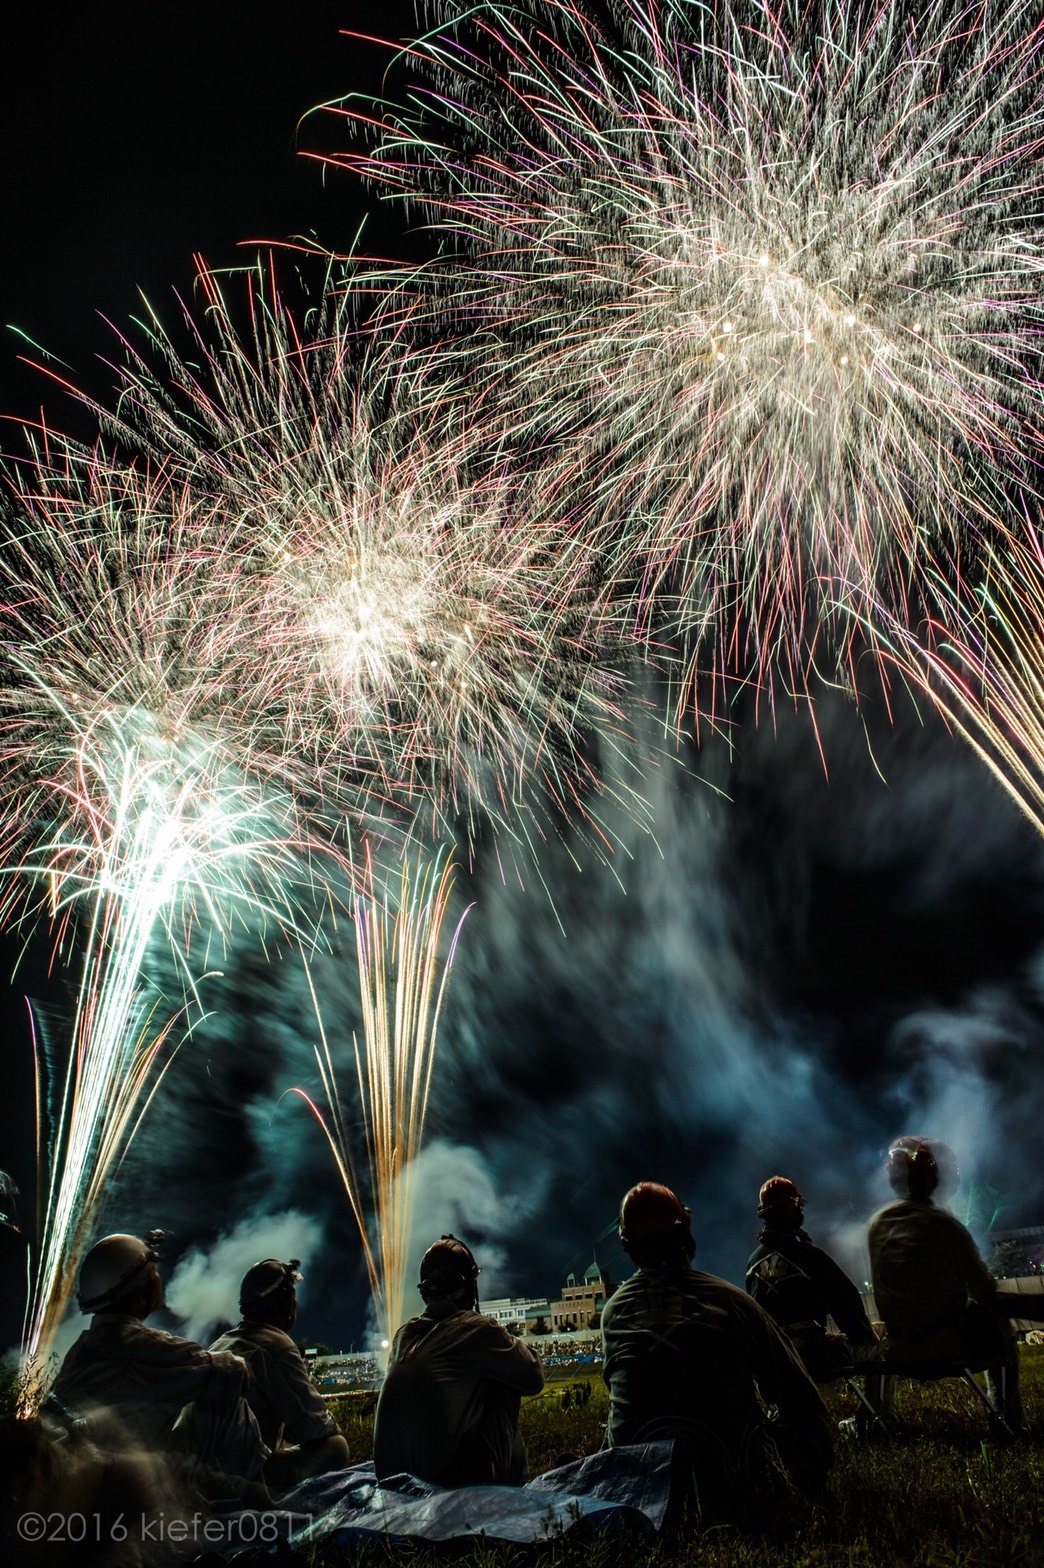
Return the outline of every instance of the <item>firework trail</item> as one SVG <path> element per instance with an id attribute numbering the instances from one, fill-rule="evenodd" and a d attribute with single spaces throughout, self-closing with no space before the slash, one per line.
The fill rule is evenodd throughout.
<path id="1" fill-rule="evenodd" d="M 933 574 L 933 590 L 939 613 L 927 624 L 912 630 L 879 605 L 875 618 L 887 656 L 910 687 L 927 695 L 978 754 L 1040 834 L 1044 837 L 1044 535 L 1028 513 L 997 533 L 981 560 L 977 583 L 973 589 L 957 573 L 940 569 Z"/>
<path id="2" fill-rule="evenodd" d="M 296 932 L 293 894 L 307 849 L 283 776 L 281 738 L 265 729 L 265 670 L 249 618 L 236 613 L 240 590 L 234 570 L 218 573 L 213 514 L 183 484 L 111 465 L 100 451 L 82 453 L 43 446 L 9 475 L 14 504 L 0 550 L 0 895 L 0 917 L 29 929 L 48 921 L 56 957 L 73 958 L 81 968 L 71 1043 L 58 1079 L 40 1068 L 50 1106 L 40 1157 L 39 1251 L 26 1347 L 30 1361 L 45 1365 L 109 1174 L 157 1086 L 175 1018 L 143 997 L 142 966 L 153 934 L 166 933 L 188 1000 L 237 927 Z"/>
<path id="3" fill-rule="evenodd" d="M 414 1164 L 422 1145 L 440 1010 L 465 912 L 457 923 L 447 956 L 440 962 L 441 935 L 454 884 L 453 858 L 421 854 L 402 866 L 400 885 L 390 898 L 381 891 L 373 863 L 369 861 L 355 905 L 356 946 L 362 998 L 363 1047 L 355 1042 L 355 1061 L 369 1167 L 369 1183 L 375 1223 L 373 1240 L 366 1220 L 337 1084 L 336 1068 L 320 1018 L 321 1043 L 316 1053 L 329 1112 L 328 1116 L 299 1089 L 321 1124 L 335 1158 L 362 1240 L 380 1335 L 387 1344 L 402 1321 L 415 1195 Z"/>
<path id="4" fill-rule="evenodd" d="M 192 354 L 181 354 L 155 315 L 148 320 L 144 350 L 126 341 L 115 430 L 179 469 L 221 509 L 256 595 L 268 663 L 283 676 L 285 724 L 299 750 L 332 779 L 345 767 L 365 781 L 371 828 L 385 815 L 436 841 L 460 832 L 470 847 L 487 828 L 523 842 L 537 863 L 544 818 L 589 824 L 593 841 L 602 842 L 595 803 L 602 786 L 590 739 L 613 747 L 624 723 L 613 698 L 621 685 L 604 659 L 607 630 L 591 623 L 589 569 L 554 515 L 532 506 L 530 478 L 515 477 L 477 401 L 467 417 L 426 372 L 426 360 L 360 342 L 352 292 L 341 298 L 331 289 L 301 327 L 276 291 L 274 270 L 249 274 L 247 326 L 241 331 L 212 274 L 199 274 L 208 307 L 204 327 L 185 314 Z"/>
<path id="5" fill-rule="evenodd" d="M 843 667 L 859 612 L 881 597 L 909 622 L 920 615 L 919 567 L 932 547 L 993 526 L 1039 445 L 1042 242 L 1042 4 L 916 6 L 870 0 L 763 3 L 614 0 L 590 12 L 568 0 L 431 7 L 432 31 L 399 55 L 400 103 L 336 105 L 363 142 L 336 159 L 364 175 L 382 195 L 423 213 L 439 237 L 440 255 L 398 287 L 405 311 L 426 315 L 433 331 L 455 336 L 470 385 L 505 403 L 519 438 L 545 447 L 553 493 L 572 496 L 637 633 L 672 624 L 686 652 L 690 686 L 700 669 L 768 677 L 775 661 L 799 690 L 817 661 Z"/>

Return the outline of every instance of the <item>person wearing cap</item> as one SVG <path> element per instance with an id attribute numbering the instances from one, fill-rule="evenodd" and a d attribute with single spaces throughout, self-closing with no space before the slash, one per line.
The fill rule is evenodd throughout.
<path id="1" fill-rule="evenodd" d="M 675 1441 L 672 1511 L 694 1508 L 701 1522 L 762 1522 L 790 1504 L 796 1487 L 813 1497 L 821 1491 L 834 1454 L 829 1413 L 795 1350 L 761 1306 L 726 1281 L 692 1268 L 695 1251 L 690 1212 L 667 1186 L 644 1181 L 627 1192 L 620 1209 L 620 1242 L 638 1269 L 611 1297 L 602 1310 L 603 1374 L 610 1393 L 607 1445 L 630 1445 L 668 1439 Z M 775 1412 L 769 1421 L 762 1406 Z"/>
<path id="2" fill-rule="evenodd" d="M 421 1262 L 419 1288 L 426 1310 L 403 1325 L 395 1335 L 386 1376 L 379 1395 L 374 1434 L 374 1466 L 379 1479 L 404 1472 L 445 1487 L 498 1484 L 521 1485 L 528 1479 L 528 1462 L 518 1423 L 521 1397 L 541 1392 L 545 1376 L 537 1353 L 479 1310 L 477 1280 L 479 1269 L 469 1248 L 450 1234 L 429 1247 Z"/>
<path id="3" fill-rule="evenodd" d="M 345 1469 L 350 1461 L 349 1446 L 309 1376 L 301 1351 L 289 1335 L 297 1316 L 296 1286 L 301 1279 L 296 1258 L 287 1263 L 267 1258 L 253 1265 L 242 1279 L 240 1290 L 241 1321 L 212 1344 L 212 1353 L 233 1353 L 244 1360 L 252 1373 L 246 1396 L 271 1454 L 264 1467 L 265 1481 L 272 1491 L 282 1492 L 313 1475 Z"/>
<path id="4" fill-rule="evenodd" d="M 984 1367 L 988 1391 L 1009 1431 L 1018 1434 L 1026 1430 L 1020 1392 L 1018 1355 L 1008 1316 L 1028 1317 L 1025 1297 L 1000 1293 L 967 1228 L 935 1200 L 947 1197 L 958 1187 L 959 1171 L 952 1150 L 937 1140 L 908 1134 L 893 1141 L 886 1157 L 886 1172 L 896 1198 L 871 1218 L 868 1239 L 875 1305 L 887 1328 L 881 1354 L 891 1363 L 959 1363 Z"/>
<path id="5" fill-rule="evenodd" d="M 839 1371 L 866 1357 L 878 1344 L 857 1288 L 829 1254 L 814 1245 L 804 1228 L 805 1198 L 792 1180 L 782 1176 L 772 1176 L 760 1188 L 758 1212 L 762 1222 L 757 1245 L 748 1262 L 745 1279 L 747 1293 L 764 1308 L 795 1345 L 810 1375 L 818 1382 L 832 1382 Z M 837 1331 L 828 1330 L 828 1319 L 833 1319 Z"/>
<path id="6" fill-rule="evenodd" d="M 165 1305 L 154 1246 L 128 1233 L 104 1236 L 86 1255 L 80 1272 L 77 1296 L 81 1311 L 92 1314 L 90 1324 L 68 1351 L 50 1390 L 45 1410 L 58 1424 L 70 1418 L 86 1420 L 91 1436 L 107 1447 L 187 1456 L 203 1489 L 213 1496 L 236 1496 L 264 1506 L 272 1501 L 259 1478 L 268 1450 L 244 1396 L 249 1374 L 243 1359 L 228 1352 L 212 1352 L 198 1344 L 146 1326 L 143 1320 Z"/>

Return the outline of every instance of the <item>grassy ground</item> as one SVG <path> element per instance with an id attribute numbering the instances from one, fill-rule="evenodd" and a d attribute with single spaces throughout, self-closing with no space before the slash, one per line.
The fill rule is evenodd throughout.
<path id="1" fill-rule="evenodd" d="M 1004 1449 L 986 1443 L 982 1410 L 960 1382 L 899 1386 L 899 1411 L 909 1430 L 902 1440 L 870 1447 L 840 1443 L 826 1496 L 786 1533 L 760 1541 L 722 1530 L 670 1542 L 642 1539 L 565 1537 L 553 1544 L 524 1549 L 480 1543 L 465 1554 L 477 1568 L 628 1568 L 674 1564 L 703 1568 L 886 1568 L 1033 1568 L 1044 1563 L 1044 1349 L 1023 1347 L 1022 1370 L 1030 1439 Z M 592 1380 L 590 1401 L 579 1406 L 560 1384 L 523 1406 L 522 1425 L 534 1475 L 555 1466 L 561 1459 L 591 1452 L 600 1445 L 607 1400 L 600 1381 Z M 347 1400 L 336 1407 L 356 1460 L 369 1457 L 373 1415 L 363 1413 L 362 1400 Z M 385 1560 L 425 1567 L 462 1555 L 459 1547 L 431 1550 L 360 1551 L 359 1564 Z M 854 1397 L 839 1392 L 829 1400 L 838 1417 L 855 1411 Z"/>
<path id="2" fill-rule="evenodd" d="M 464 1559 L 473 1568 L 684 1568 L 1006 1568 L 1044 1568 L 1044 1348 L 1022 1349 L 1023 1380 L 1030 1438 L 1005 1449 L 986 1443 L 983 1410 L 960 1382 L 899 1386 L 899 1411 L 908 1429 L 903 1439 L 866 1447 L 840 1443 L 825 1498 L 771 1538 L 754 1539 L 732 1529 L 692 1534 L 672 1540 L 646 1536 L 585 1536 L 580 1529 L 550 1543 L 524 1548 L 485 1542 L 411 1548 L 370 1545 L 345 1555 L 319 1550 L 312 1568 L 384 1568 L 384 1564 L 431 1568 Z M 600 1447 L 607 1410 L 606 1394 L 599 1378 L 556 1382 L 522 1407 L 522 1426 L 534 1475 Z M 331 1407 L 346 1433 L 355 1462 L 370 1457 L 374 1396 L 348 1396 Z M 837 1417 L 855 1412 L 854 1396 L 839 1392 L 829 1400 Z M 0 1374 L 0 1407 L 10 1407 L 15 1385 Z M 37 1553 L 31 1568 L 45 1568 Z"/>

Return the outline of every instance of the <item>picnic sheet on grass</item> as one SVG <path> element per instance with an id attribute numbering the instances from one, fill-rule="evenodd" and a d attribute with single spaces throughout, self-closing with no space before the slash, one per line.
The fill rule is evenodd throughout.
<path id="1" fill-rule="evenodd" d="M 278 1514 L 263 1517 L 279 1519 L 294 1546 L 306 1546 L 330 1538 L 347 1543 L 369 1538 L 448 1540 L 477 1535 L 519 1543 L 543 1541 L 561 1534 L 582 1521 L 600 1531 L 636 1529 L 648 1532 L 660 1528 L 668 1498 L 672 1443 L 663 1442 L 606 1450 L 541 1475 L 523 1487 L 487 1486 L 447 1490 L 404 1474 L 377 1482 L 371 1462 L 307 1481 L 282 1498 Z M 241 1541 L 246 1537 L 230 1520 L 230 1539 Z"/>

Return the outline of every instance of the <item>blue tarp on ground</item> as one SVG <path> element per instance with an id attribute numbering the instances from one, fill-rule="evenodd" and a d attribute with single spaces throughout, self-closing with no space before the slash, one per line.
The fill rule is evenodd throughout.
<path id="1" fill-rule="evenodd" d="M 309 1546 L 323 1540 L 346 1544 L 372 1538 L 443 1541 L 478 1535 L 518 1543 L 540 1542 L 560 1535 L 581 1522 L 599 1531 L 639 1530 L 647 1532 L 659 1529 L 667 1505 L 672 1444 L 658 1443 L 607 1450 L 541 1475 L 522 1488 L 494 1486 L 446 1490 L 404 1474 L 378 1483 L 370 1462 L 306 1482 L 280 1501 L 280 1523 L 294 1546 Z M 230 1541 L 243 1541 L 247 1535 L 230 1520 Z"/>

